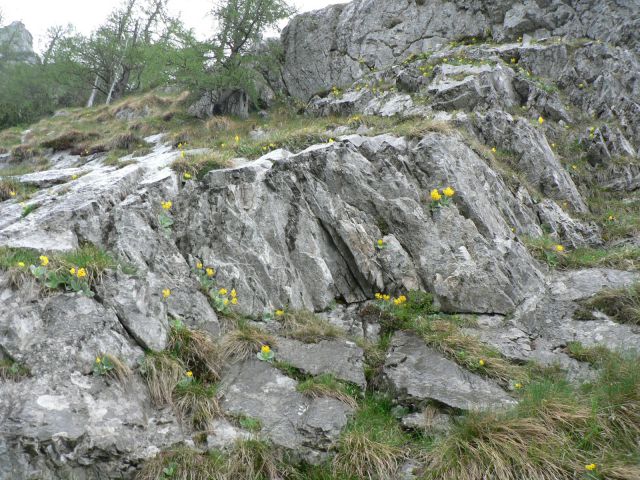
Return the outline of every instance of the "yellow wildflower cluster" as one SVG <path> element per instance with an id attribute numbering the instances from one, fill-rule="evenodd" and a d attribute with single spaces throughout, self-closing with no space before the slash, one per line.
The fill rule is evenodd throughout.
<path id="1" fill-rule="evenodd" d="M 585 465 L 585 469 L 589 471 L 593 471 L 596 470 L 597 466 L 595 463 L 590 463 L 592 464 Z"/>
<path id="2" fill-rule="evenodd" d="M 21 261 L 20 260 L 17 264 L 18 267 L 21 268 L 25 268 L 25 263 Z"/>
<path id="3" fill-rule="evenodd" d="M 10 197 L 14 197 L 18 194 L 14 191 L 10 191 L 9 193 Z"/>
<path id="4" fill-rule="evenodd" d="M 538 122 L 541 126 L 545 121 L 543 117 L 541 116 L 539 116 L 538 121 Z"/>
<path id="5" fill-rule="evenodd" d="M 262 151 L 268 151 L 273 150 L 277 148 L 277 145 L 274 143 L 269 143 L 268 145 L 264 145 L 262 148 Z"/>
<path id="6" fill-rule="evenodd" d="M 430 194 L 431 200 L 434 202 L 440 202 L 443 198 L 444 194 L 445 199 L 449 199 L 455 195 L 455 190 L 450 186 L 441 190 L 442 194 L 441 194 L 439 189 L 433 189 Z"/>
<path id="7" fill-rule="evenodd" d="M 222 288 L 218 290 L 218 294 L 222 299 L 222 303 L 225 307 L 230 304 L 237 305 L 238 303 L 237 293 L 235 289 L 232 289 L 230 293 L 226 288 Z"/>
<path id="8" fill-rule="evenodd" d="M 172 201 L 163 201 L 162 203 L 161 201 L 161 205 L 163 209 L 164 210 L 170 210 L 172 207 Z"/>
<path id="9" fill-rule="evenodd" d="M 267 345 L 263 345 L 261 348 L 261 352 L 266 355 L 268 355 L 271 351 L 270 347 Z"/>
<path id="10" fill-rule="evenodd" d="M 191 371 L 187 371 L 185 374 L 187 377 L 192 378 L 193 376 L 193 372 Z"/>
<path id="11" fill-rule="evenodd" d="M 192 176 L 190 173 L 186 172 L 183 173 L 183 177 L 185 180 L 189 180 L 193 177 Z"/>
<path id="12" fill-rule="evenodd" d="M 170 297 L 171 293 L 172 293 L 170 289 L 166 288 L 162 290 L 162 295 L 164 299 L 166 299 Z"/>
<path id="13" fill-rule="evenodd" d="M 406 303 L 407 300 L 406 296 L 402 295 L 397 298 L 396 297 L 393 301 L 396 306 L 402 305 L 402 304 Z"/>
<path id="14" fill-rule="evenodd" d="M 69 271 L 69 272 L 72 276 L 76 276 L 79 278 L 85 278 L 87 275 L 86 269 L 84 268 L 80 268 L 76 270 L 76 268 L 72 267 Z"/>
<path id="15" fill-rule="evenodd" d="M 332 93 L 335 97 L 339 97 L 341 94 L 342 93 L 340 89 L 335 86 L 333 86 L 331 91 Z"/>
<path id="16" fill-rule="evenodd" d="M 555 251 L 560 253 L 564 252 L 565 249 L 563 245 L 558 244 L 558 245 L 555 246 Z"/>
<path id="17" fill-rule="evenodd" d="M 285 314 L 284 310 L 280 309 L 279 309 L 275 311 L 275 315 L 276 317 L 280 317 L 284 315 Z"/>
<path id="18" fill-rule="evenodd" d="M 39 257 L 40 262 L 41 266 L 47 266 L 49 263 L 49 259 L 47 256 L 43 255 Z"/>

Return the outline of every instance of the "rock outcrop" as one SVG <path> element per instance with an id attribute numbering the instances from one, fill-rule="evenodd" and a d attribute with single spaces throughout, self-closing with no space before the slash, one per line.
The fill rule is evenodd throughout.
<path id="1" fill-rule="evenodd" d="M 289 94 L 306 100 L 316 93 L 329 90 L 334 85 L 341 87 L 350 84 L 371 70 L 388 67 L 403 60 L 410 54 L 442 49 L 448 42 L 474 38 L 506 42 L 525 36 L 538 39 L 553 36 L 597 39 L 615 45 L 625 45 L 632 51 L 638 48 L 639 40 L 636 33 L 640 28 L 635 2 L 597 1 L 598 0 L 564 2 L 557 0 L 546 2 L 501 0 L 496 2 L 443 1 L 399 0 L 357 0 L 345 5 L 337 5 L 301 15 L 293 19 L 283 32 L 282 41 L 285 52 L 282 76 Z"/>
<path id="2" fill-rule="evenodd" d="M 38 60 L 33 48 L 33 38 L 22 22 L 14 22 L 6 26 L 0 28 L 0 60 L 12 62 L 23 62 L 34 63 Z"/>
<path id="3" fill-rule="evenodd" d="M 92 284 L 91 296 L 41 286 L 25 266 L 0 269 L 0 365 L 20 365 L 28 374 L 0 381 L 0 479 L 133 478 L 146 460 L 182 444 L 198 450 L 231 448 L 237 439 L 263 439 L 295 460 L 318 464 L 330 459 L 366 391 L 377 390 L 391 397 L 406 427 L 446 434 L 452 413 L 507 409 L 517 404 L 516 379 L 495 381 L 480 368 L 470 372 L 455 354 L 428 344 L 412 324 L 384 316 L 390 309 L 376 300 L 383 293 L 398 297 L 412 291 L 429 292 L 429 305 L 417 310 L 422 322 L 444 322 L 510 366 L 520 368 L 524 362 L 560 366 L 573 383 L 594 377 L 593 367 L 566 354 L 569 343 L 640 350 L 639 327 L 616 323 L 602 313 L 587 321 L 576 318 L 580 303 L 603 289 L 625 287 L 640 281 L 638 272 L 601 268 L 553 270 L 564 247 L 568 250 L 639 245 L 637 231 L 613 244 L 606 224 L 593 216 L 591 196 L 612 190 L 635 196 L 640 185 L 640 104 L 639 19 L 637 2 L 592 1 L 494 2 L 399 0 L 357 0 L 296 17 L 283 33 L 284 65 L 270 83 L 307 102 L 305 122 L 321 116 L 344 116 L 319 137 L 304 130 L 305 147 L 288 150 L 268 143 L 279 126 L 265 120 L 244 138 L 234 139 L 239 157 L 201 176 L 177 174 L 171 164 L 212 150 L 179 150 L 162 133 L 145 139 L 150 149 L 123 158 L 116 167 L 106 153 L 46 152 L 47 169 L 10 178 L 29 192 L 18 202 L 10 192 L 0 204 L 0 247 L 23 248 L 56 256 L 90 243 L 118 259 Z M 160 404 L 145 380 L 144 359 L 170 347 L 173 358 L 183 345 L 175 332 L 196 331 L 218 347 L 240 340 L 246 343 L 215 359 L 216 419 L 202 429 L 193 428 L 178 408 Z M 234 91 L 206 96 L 190 112 L 197 116 L 246 113 L 246 98 Z M 316 328 L 336 329 L 307 343 L 286 330 L 283 318 L 298 311 L 312 311 Z M 126 383 L 92 373 L 95 357 L 109 353 L 132 372 Z M 343 388 L 332 396 L 303 389 L 319 375 Z M 153 111 L 121 109 L 114 114 L 131 128 Z M 0 154 L 0 167 L 15 166 L 29 145 Z M 221 286 L 236 298 L 232 316 L 215 300 Z M 530 245 L 541 237 L 557 249 Z M 188 386 L 194 372 L 176 372 Z M 275 357 L 255 356 L 264 345 Z M 431 424 L 419 411 L 433 409 Z"/>

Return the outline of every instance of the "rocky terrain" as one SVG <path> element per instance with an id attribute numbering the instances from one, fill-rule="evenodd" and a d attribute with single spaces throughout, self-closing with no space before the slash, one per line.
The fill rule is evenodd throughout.
<path id="1" fill-rule="evenodd" d="M 6 26 L 0 28 L 0 44 L 7 46 L 7 51 L 0 51 L 0 60 L 6 55 L 9 61 L 15 61 L 28 62 L 32 63 L 36 62 L 36 55 L 33 48 L 33 37 L 22 22 L 14 22 Z"/>
<path id="2" fill-rule="evenodd" d="M 201 146 L 193 132 L 164 132 L 159 119 L 183 100 L 166 100 L 142 107 L 124 103 L 86 113 L 60 112 L 48 122 L 1 138 L 11 138 L 0 160 L 0 328 L 0 479 L 239 478 L 420 478 L 509 479 L 640 478 L 637 425 L 624 431 L 636 441 L 617 457 L 594 441 L 591 458 L 584 451 L 543 465 L 510 460 L 511 470 L 494 461 L 483 469 L 460 460 L 461 471 L 438 457 L 462 416 L 499 415 L 525 406 L 552 370 L 573 388 L 597 378 L 603 367 L 593 358 L 640 351 L 639 289 L 634 309 L 610 308 L 596 301 L 603 293 L 630 292 L 640 280 L 640 33 L 640 5 L 633 1 L 426 2 L 421 0 L 359 0 L 295 17 L 282 33 L 283 64 L 266 75 L 271 87 L 296 99 L 304 111 L 305 130 L 286 131 L 275 110 L 240 123 L 220 120 Z M 54 125 L 78 126 L 90 117 L 140 134 L 118 159 L 78 132 L 63 134 Z M 367 419 L 377 418 L 378 408 L 390 412 L 382 437 L 366 437 Z M 224 168 L 190 169 L 189 159 L 213 158 L 226 151 Z M 640 388 L 634 389 L 622 418 L 640 418 Z M 280 453 L 267 463 L 259 444 Z M 356 439 L 365 445 L 356 458 Z M 221 457 L 200 455 L 219 450 Z"/>

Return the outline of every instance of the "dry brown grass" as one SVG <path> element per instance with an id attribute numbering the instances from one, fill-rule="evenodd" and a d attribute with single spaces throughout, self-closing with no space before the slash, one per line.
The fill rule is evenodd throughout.
<path id="1" fill-rule="evenodd" d="M 206 387 L 198 382 L 194 381 L 185 385 L 179 385 L 175 388 L 173 396 L 173 403 L 181 418 L 185 418 L 190 417 L 195 428 L 203 430 L 210 429 L 212 420 L 223 415 L 214 387 Z"/>
<path id="2" fill-rule="evenodd" d="M 627 324 L 636 325 L 640 325 L 640 282 L 627 288 L 617 289 L 606 289 L 601 291 L 584 303 L 586 307 L 604 312 L 617 322 Z"/>
<path id="3" fill-rule="evenodd" d="M 283 316 L 278 318 L 282 326 L 283 332 L 285 336 L 299 340 L 305 343 L 316 343 L 322 340 L 338 338 L 345 336 L 345 332 L 338 327 L 319 317 L 312 312 L 303 310 L 286 311 Z"/>
<path id="4" fill-rule="evenodd" d="M 104 354 L 103 357 L 107 358 L 113 367 L 113 369 L 108 372 L 108 376 L 114 379 L 124 386 L 127 386 L 131 379 L 133 374 L 131 370 L 121 359 L 116 356 L 109 354 Z"/>
<path id="5" fill-rule="evenodd" d="M 263 345 L 275 346 L 276 340 L 274 336 L 258 328 L 245 325 L 241 325 L 236 329 L 226 334 L 223 338 L 220 347 L 222 353 L 222 357 L 225 361 L 236 360 L 243 360 L 251 357 L 258 353 Z"/>
<path id="6" fill-rule="evenodd" d="M 302 393 L 313 398 L 324 397 L 331 397 L 343 402 L 355 409 L 358 407 L 358 403 L 354 395 L 356 391 L 350 392 L 347 386 L 339 382 L 331 374 L 325 374 L 307 380 L 298 384 L 297 390 Z"/>
<path id="7" fill-rule="evenodd" d="M 187 368 L 193 371 L 197 378 L 211 382 L 215 382 L 219 380 L 221 375 L 221 371 L 224 365 L 220 347 L 211 337 L 208 333 L 200 330 L 192 330 L 185 327 L 180 324 L 172 325 L 172 327 L 167 348 L 178 356 L 183 361 Z"/>
<path id="8" fill-rule="evenodd" d="M 148 353 L 145 357 L 144 362 L 141 367 L 141 372 L 147 382 L 151 398 L 154 403 L 159 406 L 168 405 L 172 403 L 173 397 L 173 390 L 186 373 L 186 368 L 182 361 L 165 352 L 158 353 Z"/>

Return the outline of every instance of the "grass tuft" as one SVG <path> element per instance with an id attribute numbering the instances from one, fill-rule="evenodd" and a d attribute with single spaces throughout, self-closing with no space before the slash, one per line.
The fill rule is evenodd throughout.
<path id="1" fill-rule="evenodd" d="M 30 376 L 30 372 L 29 369 L 17 363 L 10 360 L 0 360 L 0 381 L 19 381 Z"/>
<path id="2" fill-rule="evenodd" d="M 167 349 L 183 361 L 187 368 L 191 370 L 197 378 L 210 382 L 217 382 L 220 378 L 223 363 L 218 345 L 213 340 L 209 334 L 203 331 L 187 329 L 180 321 L 174 321 L 171 326 L 171 330 Z"/>
<path id="3" fill-rule="evenodd" d="M 220 347 L 224 361 L 231 360 L 243 360 L 252 357 L 261 350 L 262 345 L 268 345 L 272 348 L 275 344 L 275 337 L 258 328 L 240 324 L 236 329 L 226 334 L 223 338 Z"/>
<path id="4" fill-rule="evenodd" d="M 342 329 L 319 317 L 312 312 L 303 310 L 296 310 L 292 311 L 286 311 L 282 317 L 278 317 L 283 329 L 283 334 L 288 337 L 296 339 L 305 343 L 315 343 L 327 339 L 333 339 L 342 337 L 346 334 Z"/>
<path id="5" fill-rule="evenodd" d="M 637 283 L 627 288 L 615 289 L 605 289 L 599 292 L 585 302 L 584 307 L 591 309 L 602 311 L 618 323 L 636 325 L 640 325 L 640 283 Z"/>
<path id="6" fill-rule="evenodd" d="M 218 401 L 216 387 L 212 385 L 206 386 L 196 380 L 184 384 L 180 383 L 176 386 L 173 395 L 173 403 L 182 418 L 191 417 L 194 427 L 198 429 L 206 430 L 210 428 L 212 420 L 222 415 L 222 411 Z"/>
<path id="7" fill-rule="evenodd" d="M 152 401 L 158 406 L 171 405 L 173 398 L 173 390 L 179 382 L 184 376 L 187 369 L 182 361 L 167 352 L 147 352 L 141 365 L 141 373 L 147 382 Z"/>
<path id="8" fill-rule="evenodd" d="M 357 408 L 358 404 L 356 399 L 359 395 L 358 389 L 349 385 L 339 381 L 332 374 L 324 374 L 319 376 L 311 378 L 298 384 L 297 391 L 313 398 L 322 397 L 331 397 L 343 402 L 353 408 Z"/>

